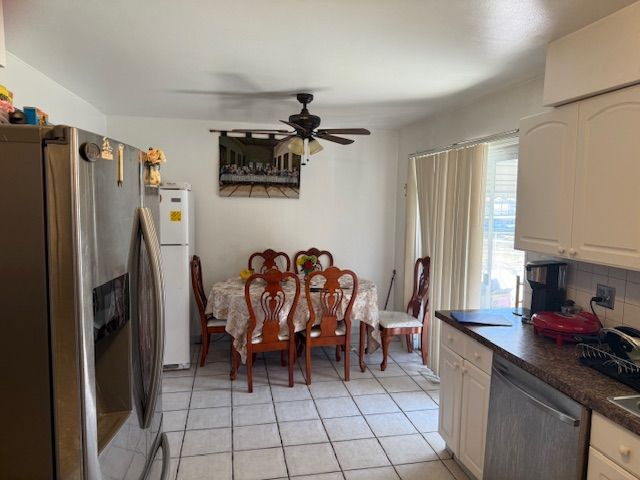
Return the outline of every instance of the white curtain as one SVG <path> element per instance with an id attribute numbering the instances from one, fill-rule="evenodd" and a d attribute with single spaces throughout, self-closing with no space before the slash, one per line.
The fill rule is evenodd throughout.
<path id="1" fill-rule="evenodd" d="M 410 158 L 407 191 L 407 222 L 413 208 L 412 224 L 407 223 L 405 249 L 405 294 L 412 289 L 412 275 L 416 254 L 411 242 L 419 241 L 419 256 L 431 256 L 428 335 L 429 341 L 429 368 L 438 373 L 440 322 L 434 315 L 436 310 L 475 308 L 479 306 L 481 280 L 484 196 L 485 174 L 488 146 L 484 143 L 467 147 L 416 158 Z"/>
<path id="2" fill-rule="evenodd" d="M 419 233 L 417 222 L 418 207 L 417 202 L 417 194 L 416 175 L 415 158 L 409 158 L 407 177 L 405 218 L 405 244 L 403 290 L 403 309 L 407 306 L 412 294 L 414 281 L 413 277 L 415 261 L 420 255 L 422 249 L 417 237 Z"/>

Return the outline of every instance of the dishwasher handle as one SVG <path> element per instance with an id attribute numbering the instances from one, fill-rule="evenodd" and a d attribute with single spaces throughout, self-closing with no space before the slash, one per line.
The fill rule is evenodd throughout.
<path id="1" fill-rule="evenodd" d="M 496 375 L 500 379 L 522 395 L 532 404 L 548 414 L 569 425 L 576 427 L 580 425 L 580 420 L 574 418 L 560 411 L 541 401 L 508 379 L 506 375 L 498 369 L 494 367 L 492 370 L 492 374 Z"/>

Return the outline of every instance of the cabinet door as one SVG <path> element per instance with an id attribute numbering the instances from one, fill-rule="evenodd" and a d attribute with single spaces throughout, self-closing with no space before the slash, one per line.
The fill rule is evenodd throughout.
<path id="1" fill-rule="evenodd" d="M 577 260 L 594 262 L 635 269 L 640 269 L 640 216 L 637 209 L 640 201 L 640 85 L 597 97 L 580 102 L 579 121 L 572 246 Z"/>
<path id="2" fill-rule="evenodd" d="M 517 210 L 515 234 L 515 247 L 518 249 L 563 256 L 569 251 L 571 236 L 571 228 L 577 133 L 578 113 L 577 104 L 557 108 L 552 111 L 522 119 L 520 123 L 520 130 L 517 191 Z"/>
<path id="3" fill-rule="evenodd" d="M 587 475 L 587 480 L 638 480 L 637 478 L 618 466 L 599 452 L 593 448 L 590 448 Z"/>
<path id="4" fill-rule="evenodd" d="M 481 479 L 483 472 L 488 411 L 490 387 L 490 376 L 465 360 L 462 371 L 462 393 L 459 450 L 459 459 L 477 479 Z"/>
<path id="5" fill-rule="evenodd" d="M 460 419 L 460 410 L 462 391 L 462 376 L 461 371 L 463 362 L 462 358 L 441 344 L 440 351 L 440 392 L 439 425 L 439 433 L 445 441 L 449 448 L 457 455 L 459 449 Z"/>

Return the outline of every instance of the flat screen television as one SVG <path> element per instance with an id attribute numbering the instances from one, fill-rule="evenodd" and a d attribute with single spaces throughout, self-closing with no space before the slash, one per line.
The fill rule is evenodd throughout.
<path id="1" fill-rule="evenodd" d="M 276 139 L 264 138 L 219 136 L 219 194 L 224 197 L 299 198 L 301 157 L 291 153 L 288 149 L 287 142 Z"/>

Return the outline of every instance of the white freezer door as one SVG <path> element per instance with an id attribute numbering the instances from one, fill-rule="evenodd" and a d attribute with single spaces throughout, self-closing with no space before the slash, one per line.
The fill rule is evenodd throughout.
<path id="1" fill-rule="evenodd" d="M 188 368 L 190 363 L 190 341 L 189 337 L 190 327 L 190 291 L 188 245 L 173 245 L 171 246 L 160 246 L 163 258 L 165 294 L 165 333 L 164 366 L 178 366 Z"/>
<path id="2" fill-rule="evenodd" d="M 189 243 L 189 191 L 185 190 L 173 190 L 161 189 L 160 194 L 160 239 L 162 245 L 184 245 Z"/>

